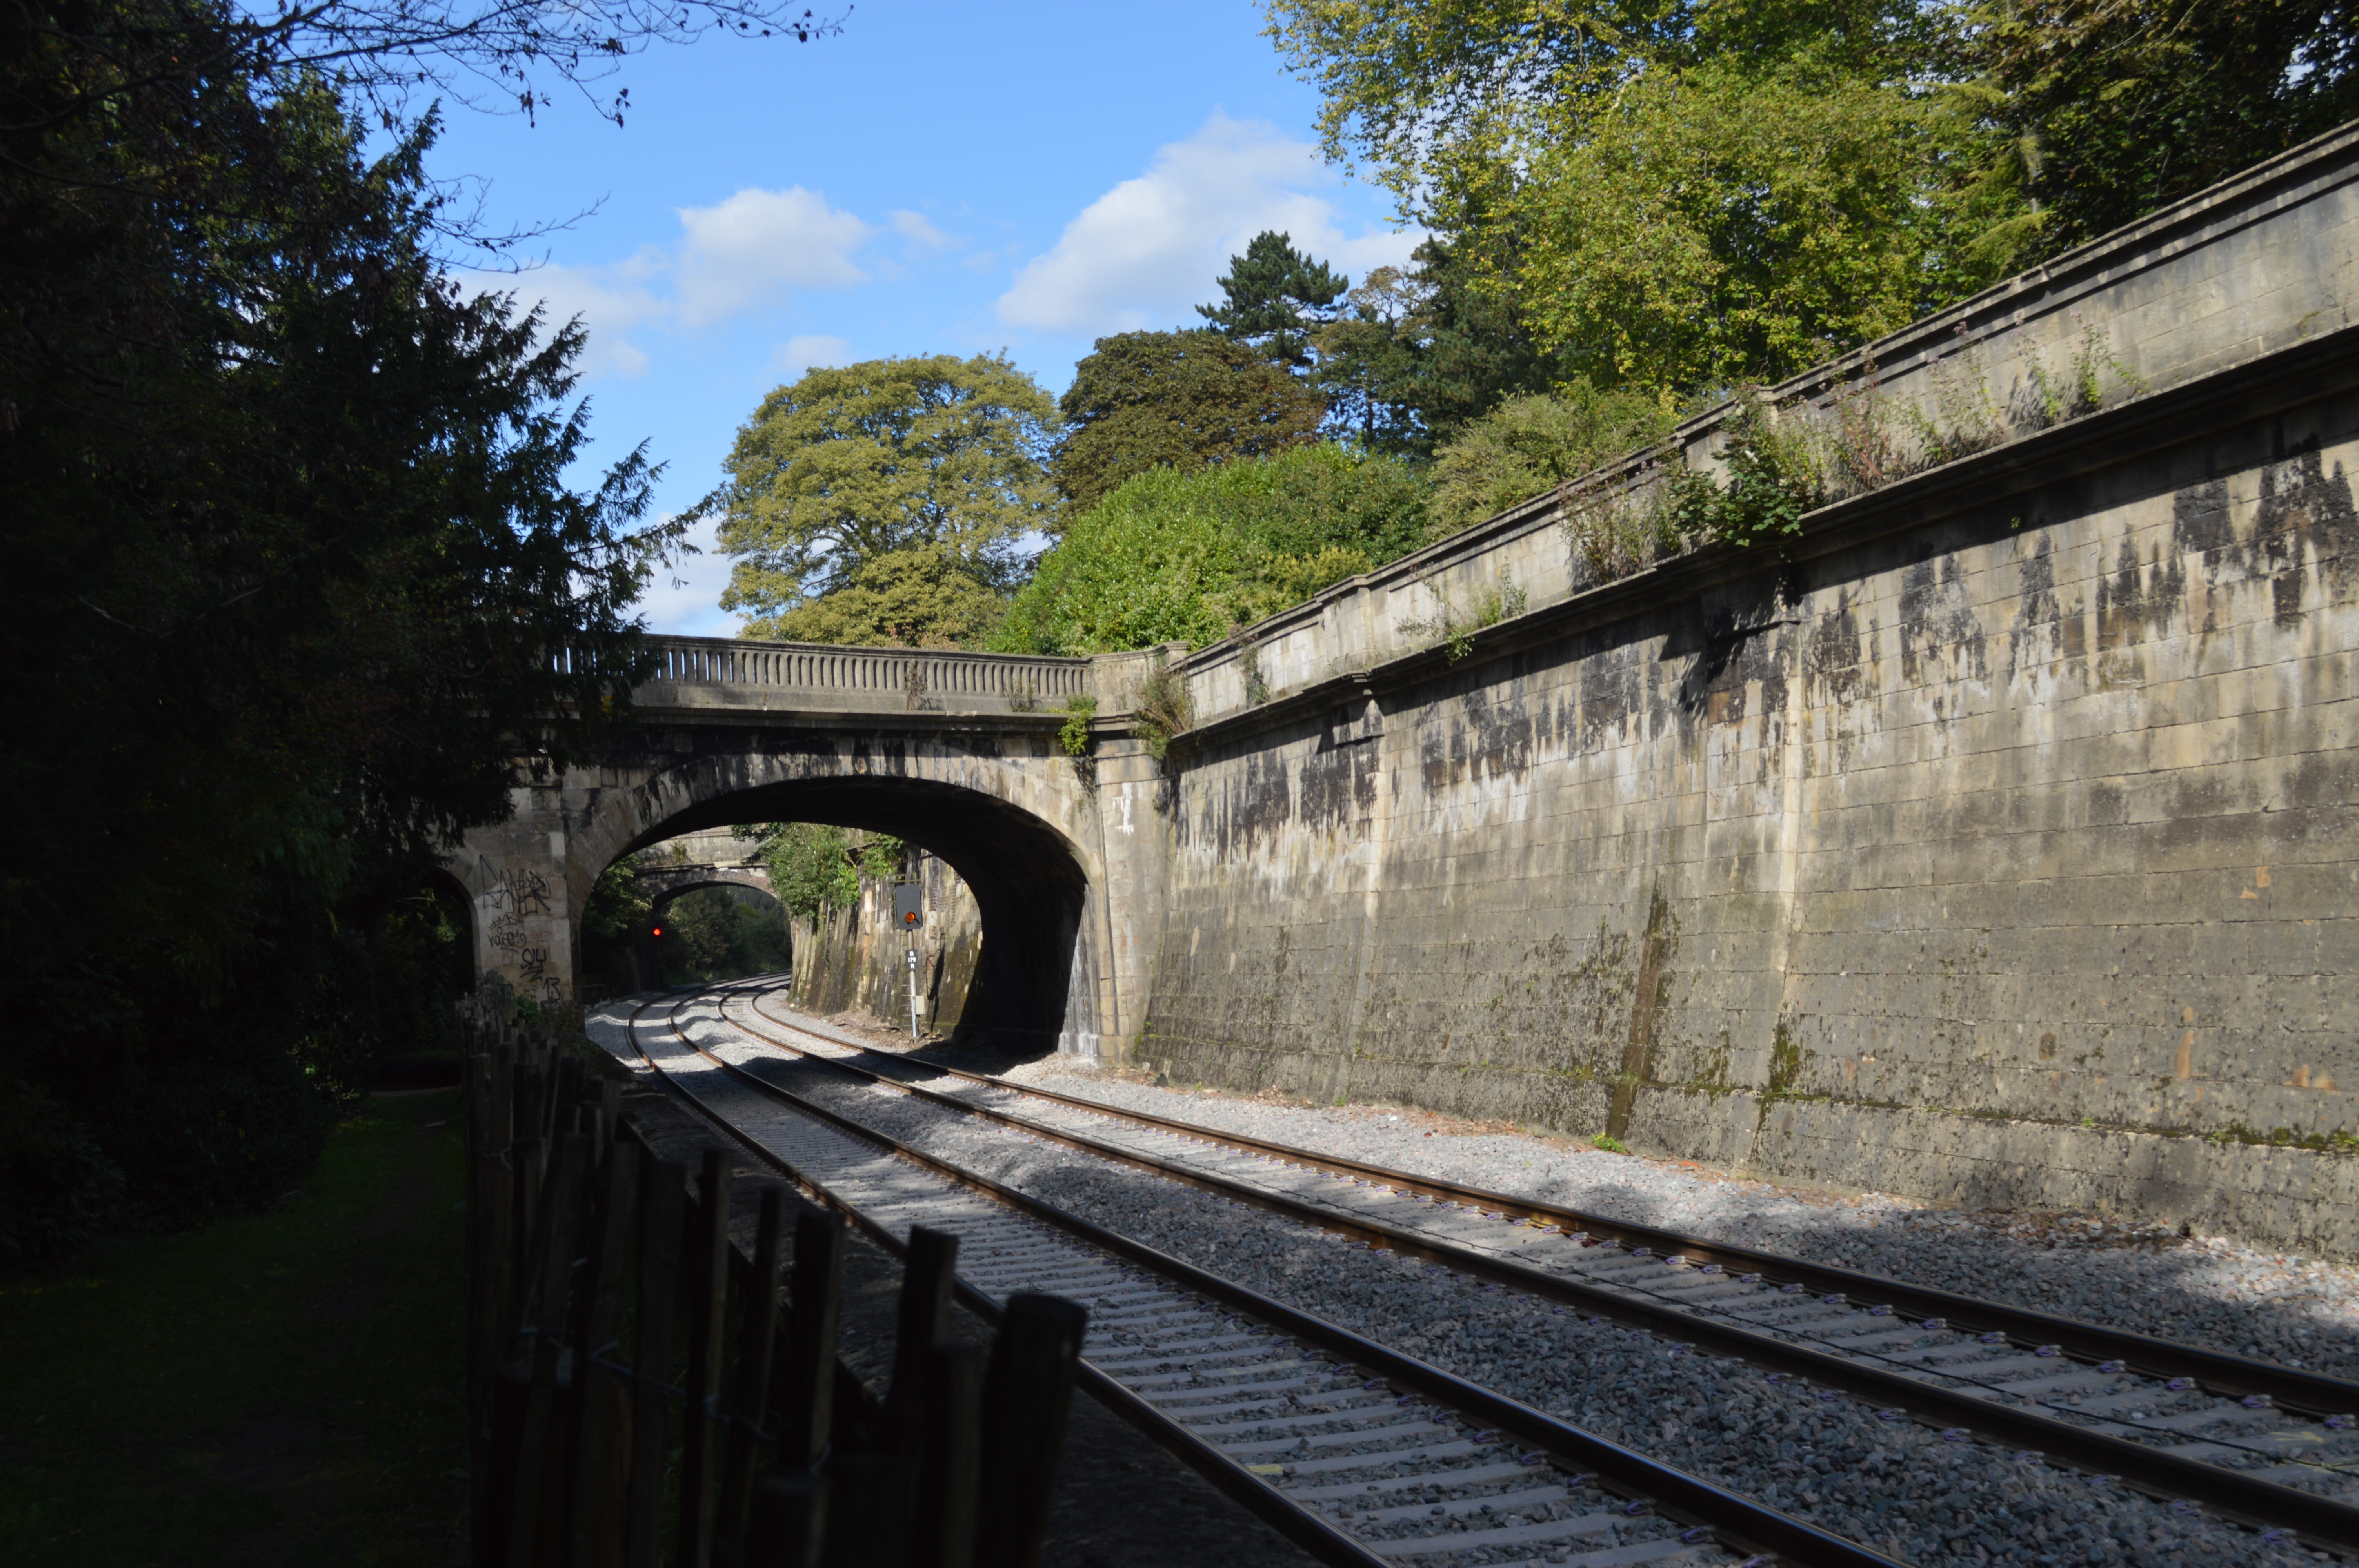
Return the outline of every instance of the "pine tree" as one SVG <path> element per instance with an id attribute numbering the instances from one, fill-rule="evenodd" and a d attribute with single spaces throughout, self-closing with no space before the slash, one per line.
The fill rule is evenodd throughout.
<path id="1" fill-rule="evenodd" d="M 1245 254 L 1232 258 L 1229 275 L 1218 280 L 1225 297 L 1220 304 L 1197 306 L 1198 313 L 1223 335 L 1255 345 L 1275 362 L 1299 371 L 1310 366 L 1312 338 L 1317 328 L 1332 319 L 1351 280 L 1294 249 L 1287 233 L 1266 231 L 1252 239 Z"/>

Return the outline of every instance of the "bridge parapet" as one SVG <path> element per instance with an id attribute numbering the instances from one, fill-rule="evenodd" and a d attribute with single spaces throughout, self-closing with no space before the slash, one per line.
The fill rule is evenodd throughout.
<path id="1" fill-rule="evenodd" d="M 733 639 L 667 637 L 650 640 L 658 660 L 658 672 L 640 690 L 639 701 L 651 707 L 792 708 L 832 712 L 1026 713 L 1062 708 L 1071 698 L 1096 697 L 1091 659 L 778 643 Z"/>

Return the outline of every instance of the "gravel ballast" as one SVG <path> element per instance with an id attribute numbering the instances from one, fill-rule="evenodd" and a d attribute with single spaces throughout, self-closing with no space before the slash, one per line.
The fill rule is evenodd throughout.
<path id="1" fill-rule="evenodd" d="M 1574 1207 L 1597 1215 L 1845 1267 L 2347 1378 L 2359 1378 L 2359 1267 L 2251 1248 L 2223 1237 L 2193 1237 L 2092 1214 L 1956 1212 L 1878 1194 L 1832 1195 L 1718 1175 L 1687 1162 L 1642 1159 L 1512 1132 L 1435 1131 L 1439 1119 L 1382 1108 L 1319 1108 L 1152 1087 L 1049 1058 L 1003 1075 L 1081 1098 L 1427 1176 Z"/>
<path id="2" fill-rule="evenodd" d="M 1675 1354 L 1658 1339 L 1587 1325 L 1543 1303 L 1473 1283 L 1206 1194 L 1003 1130 L 887 1089 L 859 1087 L 708 1022 L 698 1038 L 828 1108 L 1599 1433 L 1919 1563 L 2236 1563 L 2292 1561 L 2307 1554 L 2097 1481 L 2039 1466 L 1975 1442 L 1950 1443 L 1914 1422 L 1880 1422 L 1868 1409 L 1732 1364 Z M 1729 1238 L 1766 1247 L 1835 1234 L 1854 1241 L 1854 1265 L 1900 1272 L 1859 1244 L 1908 1239 L 1895 1219 L 1916 1211 L 1887 1200 L 1832 1205 L 1749 1184 L 1718 1184 L 1647 1162 L 1582 1152 L 1509 1135 L 1426 1138 L 1428 1128 L 1391 1112 L 1319 1111 L 1185 1095 L 1038 1067 L 1058 1087 L 1311 1148 L 1705 1233 L 1715 1217 Z M 1915 1271 L 1930 1282 L 1999 1295 L 1994 1281 L 1932 1274 L 1929 1264 Z M 1839 1211 L 1866 1211 L 1877 1224 L 1829 1224 Z M 2076 1258 L 2131 1253 L 2079 1243 Z"/>

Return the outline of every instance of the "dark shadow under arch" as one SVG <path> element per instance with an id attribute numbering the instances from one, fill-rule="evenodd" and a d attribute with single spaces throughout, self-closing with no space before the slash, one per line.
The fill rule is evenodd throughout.
<path id="1" fill-rule="evenodd" d="M 1089 892 L 1086 874 L 1061 837 L 1041 819 L 995 796 L 937 782 L 886 774 L 787 782 L 748 789 L 707 801 L 661 821 L 622 849 L 621 854 L 685 833 L 757 821 L 810 821 L 890 834 L 918 845 L 948 863 L 972 890 L 983 925 L 984 940 L 961 1031 L 962 1038 L 986 1033 L 995 1045 L 1020 1051 L 1054 1049 L 1061 1033 L 1095 1029 L 1093 1020 L 1071 1018 L 1074 968 Z"/>

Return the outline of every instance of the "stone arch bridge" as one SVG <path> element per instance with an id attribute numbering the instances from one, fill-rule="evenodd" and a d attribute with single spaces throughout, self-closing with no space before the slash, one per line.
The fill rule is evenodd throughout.
<path id="1" fill-rule="evenodd" d="M 599 869 L 657 838 L 762 816 L 878 827 L 933 849 L 971 884 L 984 925 L 976 1013 L 989 1027 L 1150 1065 L 1175 1079 L 1542 1126 L 1754 1175 L 1970 1205 L 2087 1206 L 2359 1255 L 2359 122 L 1775 387 L 1687 420 L 1663 443 L 1321 592 L 1175 665 L 1190 721 L 1157 764 L 1127 733 L 1145 655 L 1080 661 L 719 643 L 669 643 L 636 750 L 518 797 L 515 821 L 474 836 L 456 870 L 476 901 L 483 962 L 555 999 L 573 985 L 573 917 Z M 1788 425 L 1823 462 L 1810 509 L 1775 546 L 1663 530 L 1670 474 L 1717 474 L 1759 417 Z M 1056 743 L 1073 697 L 1095 699 L 1084 769 Z"/>
<path id="2" fill-rule="evenodd" d="M 667 638 L 658 643 L 659 673 L 636 695 L 644 722 L 629 744 L 543 785 L 517 788 L 510 821 L 472 832 L 447 866 L 473 902 L 477 965 L 549 1003 L 564 1003 L 578 991 L 579 918 L 598 875 L 617 860 L 656 842 L 751 820 L 810 820 L 891 833 L 938 855 L 972 888 L 986 935 L 966 1017 L 1005 1044 L 1087 1054 L 1141 1027 L 1159 863 L 1146 833 L 1158 772 L 1127 734 L 1126 708 L 1150 654 L 1072 659 Z M 651 871 L 661 897 L 722 882 L 769 888 L 759 867 L 685 865 Z M 1059 741 L 1076 698 L 1095 703 L 1091 752 L 1078 763 Z"/>

